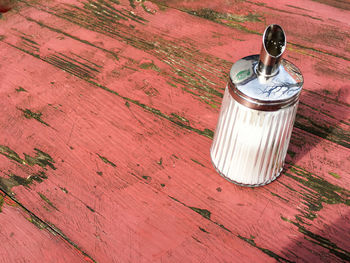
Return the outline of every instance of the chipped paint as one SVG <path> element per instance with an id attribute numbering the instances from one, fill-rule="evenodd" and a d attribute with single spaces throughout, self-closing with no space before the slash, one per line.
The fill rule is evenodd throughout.
<path id="1" fill-rule="evenodd" d="M 231 230 L 228 229 L 223 225 L 211 219 L 211 212 L 208 210 L 189 206 L 171 196 L 169 196 L 171 199 L 177 202 L 190 209 L 199 214 L 203 217 L 221 228 L 226 231 L 232 234 L 233 234 Z M 257 248 L 269 256 L 276 259 L 279 263 L 282 259 L 286 262 L 292 262 L 280 256 L 272 251 L 268 249 L 257 246 L 255 242 L 252 238 L 250 239 L 244 237 L 238 234 L 237 237 L 245 241 L 251 245 Z"/>
<path id="2" fill-rule="evenodd" d="M 294 126 L 317 136 L 328 140 L 343 146 L 347 148 L 350 148 L 350 132 L 336 127 L 332 126 L 329 124 L 318 123 L 311 118 L 303 115 L 299 113 L 297 113 L 295 122 Z"/>
<path id="3" fill-rule="evenodd" d="M 142 178 L 148 181 L 152 179 L 150 176 L 143 175 Z"/>
<path id="4" fill-rule="evenodd" d="M 95 210 L 89 206 L 87 204 L 86 206 L 91 212 L 95 213 Z"/>
<path id="5" fill-rule="evenodd" d="M 193 10 L 184 10 L 190 14 L 197 16 L 216 22 L 220 22 L 224 21 L 227 23 L 228 21 L 237 22 L 262 22 L 262 16 L 258 14 L 254 13 L 249 13 L 246 15 L 239 15 L 231 13 L 221 13 L 214 10 L 207 8 L 203 8 L 205 9 Z"/>
<path id="6" fill-rule="evenodd" d="M 32 166 L 37 165 L 41 167 L 46 169 L 46 166 L 48 166 L 55 171 L 56 167 L 54 165 L 55 162 L 50 155 L 36 148 L 34 148 L 35 153 L 35 157 L 33 157 L 24 153 L 25 158 L 24 159 L 20 158 L 18 154 L 14 151 L 9 148 L 8 146 L 0 145 L 0 154 L 6 157 L 11 160 L 15 161 L 20 164 Z"/>
<path id="7" fill-rule="evenodd" d="M 177 119 L 183 122 L 189 123 L 189 120 L 177 114 L 173 113 L 171 113 L 171 117 L 172 116 Z"/>
<path id="8" fill-rule="evenodd" d="M 31 156 L 24 153 L 25 157 L 25 163 L 31 166 L 37 165 L 43 168 L 46 168 L 46 166 L 49 166 L 51 169 L 56 170 L 56 168 L 53 163 L 55 163 L 55 162 L 50 155 L 36 148 L 34 148 L 35 153 L 35 157 L 31 157 Z"/>
<path id="9" fill-rule="evenodd" d="M 302 213 L 300 215 L 306 219 L 313 220 L 317 217 L 317 212 L 323 209 L 323 204 L 328 204 L 332 205 L 337 204 L 344 204 L 348 206 L 350 205 L 350 191 L 340 186 L 332 184 L 320 176 L 314 174 L 309 172 L 302 168 L 295 165 L 289 168 L 290 173 L 288 171 L 284 173 L 284 175 L 294 180 L 305 187 L 299 192 L 304 202 L 305 207 L 299 211 Z"/>
<path id="10" fill-rule="evenodd" d="M 153 70 L 157 72 L 160 72 L 160 68 L 156 65 L 155 65 L 153 61 L 149 62 L 147 62 L 141 63 L 139 67 L 142 69 L 149 69 Z"/>
<path id="11" fill-rule="evenodd" d="M 209 210 L 205 209 L 203 209 L 195 207 L 187 207 L 199 214 L 203 217 L 209 220 L 210 220 L 211 214 L 211 212 Z"/>
<path id="12" fill-rule="evenodd" d="M 332 172 L 328 172 L 330 175 L 337 179 L 340 179 L 342 177 L 336 173 Z"/>
<path id="13" fill-rule="evenodd" d="M 284 198 L 281 196 L 275 193 L 271 192 L 270 191 L 271 195 L 272 195 L 279 198 L 285 202 L 287 202 L 288 204 L 289 200 L 285 198 Z"/>
<path id="14" fill-rule="evenodd" d="M 343 249 L 339 247 L 334 243 L 332 242 L 327 238 L 323 237 L 308 230 L 298 222 L 295 222 L 282 216 L 281 217 L 282 220 L 290 223 L 298 227 L 298 231 L 304 235 L 304 236 L 309 238 L 309 240 L 315 244 L 325 248 L 328 249 L 329 253 L 333 254 L 339 258 L 346 261 L 350 261 L 350 252 Z"/>
<path id="15" fill-rule="evenodd" d="M 83 255 L 87 257 L 90 260 L 95 263 L 97 263 L 97 261 L 95 260 L 80 247 L 65 235 L 62 230 L 61 231 L 58 227 L 51 223 L 42 221 L 46 226 L 48 228 L 52 231 L 59 235 L 75 248 Z M 40 221 L 42 220 L 38 218 Z"/>
<path id="16" fill-rule="evenodd" d="M 107 159 L 107 158 L 102 156 L 98 154 L 97 154 L 100 159 L 105 163 L 111 165 L 112 167 L 116 167 L 116 164 L 115 164 Z"/>
<path id="17" fill-rule="evenodd" d="M 50 127 L 50 125 L 42 120 L 41 118 L 42 114 L 41 112 L 33 112 L 29 109 L 20 109 L 23 113 L 24 117 L 28 119 L 34 119 L 43 124 Z"/>
<path id="18" fill-rule="evenodd" d="M 28 188 L 35 182 L 39 183 L 43 182 L 44 179 L 48 179 L 46 175 L 41 177 L 41 175 L 37 174 L 30 175 L 28 178 L 24 178 L 16 175 L 14 174 L 10 174 L 9 173 L 8 178 L 2 177 L 0 177 L 0 190 L 1 190 L 10 195 L 12 195 L 12 188 L 16 186 L 20 186 L 20 185 Z"/>
<path id="19" fill-rule="evenodd" d="M 199 230 L 205 233 L 209 234 L 209 232 L 203 228 L 201 227 L 199 227 Z"/>
<path id="20" fill-rule="evenodd" d="M 221 79 L 228 71 L 231 63 L 226 62 L 218 67 L 215 64 L 221 61 L 215 59 L 213 56 L 205 54 L 196 50 L 196 46 L 187 48 L 186 45 L 191 46 L 192 43 L 186 40 L 181 44 L 171 41 L 165 40 L 157 36 L 155 37 L 151 34 L 149 38 L 140 36 L 138 30 L 145 28 L 141 23 L 136 27 L 134 26 L 136 22 L 121 16 L 113 18 L 114 11 L 113 8 L 121 10 L 121 8 L 113 4 L 118 2 L 104 1 L 98 1 L 97 5 L 93 6 L 93 1 L 82 1 L 80 3 L 79 8 L 76 13 L 78 16 L 73 18 L 75 7 L 68 4 L 61 9 L 61 6 L 56 8 L 47 8 L 48 13 L 61 15 L 61 17 L 65 15 L 63 9 L 70 9 L 71 20 L 77 21 L 81 19 L 80 23 L 85 23 L 85 28 L 96 31 L 105 32 L 108 36 L 128 44 L 136 46 L 140 49 L 156 57 L 157 67 L 162 69 L 160 74 L 156 76 L 175 83 L 177 83 L 172 86 L 176 92 L 187 92 L 200 101 L 206 103 L 214 108 L 218 106 L 222 95 L 222 88 L 224 88 L 225 80 Z M 142 101 L 134 100 L 131 98 L 126 98 L 119 94 L 119 89 L 112 87 L 103 86 L 96 80 L 101 66 L 88 63 L 84 65 L 80 64 L 81 60 L 73 61 L 69 60 L 70 62 L 86 70 L 91 76 L 84 76 L 83 71 L 78 68 L 69 72 L 69 74 L 73 75 L 85 80 L 96 87 L 101 88 L 122 98 L 125 99 L 125 104 L 128 108 L 135 105 L 140 107 L 152 114 L 171 121 L 173 124 L 198 133 L 199 134 L 207 136 L 208 138 L 212 137 L 212 131 L 208 129 L 196 129 L 195 122 L 191 123 L 191 127 L 189 124 L 192 119 L 186 121 L 170 113 L 171 111 L 166 111 L 163 109 L 154 107 L 149 105 L 145 105 Z M 41 56 L 34 52 L 39 46 L 33 42 L 32 38 L 26 37 L 27 39 L 23 38 L 21 43 L 18 42 L 20 50 L 26 52 L 34 57 L 38 58 L 58 68 L 60 67 L 52 61 L 48 61 L 46 57 Z M 188 206 L 176 200 L 197 214 L 208 220 L 216 225 L 229 232 L 232 232 L 222 225 L 212 220 L 218 215 L 212 216 L 209 210 L 202 208 Z M 310 189 L 304 183 L 300 184 L 301 191 L 299 188 L 299 183 L 296 179 L 284 178 L 292 182 L 292 184 L 286 183 L 293 192 L 292 194 L 298 196 L 300 192 L 309 194 L 306 189 Z M 70 35 L 71 38 L 79 41 L 78 44 L 84 43 L 93 46 L 94 44 L 85 41 L 60 30 L 60 34 L 64 34 L 65 37 Z M 279 194 L 270 192 L 275 197 L 274 201 L 281 203 L 288 199 L 286 199 Z M 151 17 L 143 12 L 139 5 L 138 8 L 134 13 L 147 15 L 144 17 Z M 152 167 L 159 170 L 160 169 L 155 163 L 156 159 L 151 159 L 153 163 Z M 154 182 L 155 188 L 159 189 L 159 182 Z M 150 66 L 146 66 L 145 70 L 155 70 Z M 86 21 L 86 17 L 92 18 L 93 22 Z M 60 59 L 68 60 L 66 57 L 59 55 Z M 254 237 L 250 237 L 249 240 L 253 240 L 252 244 L 256 245 L 254 241 Z M 80 152 L 77 146 L 76 152 L 69 152 L 77 154 Z M 156 75 L 156 74 L 149 71 L 144 73 Z M 38 177 L 35 181 L 38 182 L 43 179 Z M 169 66 L 163 67 L 163 61 Z M 314 112 L 307 116 L 314 116 L 316 112 Z M 325 134 L 329 134 L 327 129 L 324 129 Z M 95 176 L 94 178 L 101 181 L 101 178 Z M 100 157 L 104 162 L 108 163 L 108 159 L 104 160 Z M 172 160 L 174 164 L 176 160 L 174 156 Z M 221 195 L 214 190 L 215 194 L 218 196 Z M 185 154 L 182 161 L 186 162 Z M 131 25 L 125 26 L 125 21 Z M 129 14 L 127 10 L 124 10 L 125 14 Z M 88 6 L 84 6 L 85 2 L 89 4 Z M 17 155 L 19 161 L 23 160 Z M 146 184 L 151 184 L 151 182 L 143 182 Z M 87 14 L 84 18 L 81 14 Z M 103 50 L 96 45 L 94 47 Z M 207 110 L 211 108 L 205 105 Z M 299 116 L 298 116 L 299 120 L 304 120 Z M 166 184 L 160 184 L 162 188 Z M 16 159 L 15 153 L 12 157 Z M 12 41 L 9 36 L 8 41 Z M 53 54 L 58 55 L 54 52 L 47 57 Z M 339 195 L 345 197 L 343 193 Z M 241 22 L 234 21 L 234 23 L 239 23 Z M 215 67 L 218 71 L 214 72 Z M 292 158 L 293 154 L 289 153 Z M 113 9 L 108 5 L 112 5 Z M 126 35 L 128 31 L 130 35 Z M 104 52 L 108 52 L 108 50 L 104 50 Z M 200 68 L 204 65 L 204 69 Z M 167 69 L 171 66 L 171 70 Z M 60 68 L 63 70 L 67 70 L 64 68 Z M 182 165 L 180 161 L 178 165 Z M 301 222 L 297 218 L 297 222 Z M 212 76 L 217 75 L 217 78 Z M 315 125 L 311 123 L 310 126 Z M 295 176 L 292 171 L 291 174 Z M 142 178 L 147 180 L 149 178 Z M 105 14 L 102 13 L 106 10 Z M 268 196 L 270 194 L 266 192 Z M 316 210 L 318 208 L 316 204 Z M 90 28 L 95 26 L 95 28 Z M 165 191 L 169 189 L 164 189 Z"/>
<path id="21" fill-rule="evenodd" d="M 4 203 L 4 197 L 0 192 L 0 212 L 2 212 L 2 207 Z"/>
<path id="22" fill-rule="evenodd" d="M 16 90 L 16 92 L 27 92 L 27 90 L 20 86 L 14 90 Z"/>
<path id="23" fill-rule="evenodd" d="M 64 187 L 60 187 L 61 190 L 66 194 L 68 194 L 68 190 Z"/>
<path id="24" fill-rule="evenodd" d="M 39 192 L 38 193 L 38 194 L 42 200 L 43 200 L 51 207 L 58 211 L 59 211 L 59 209 L 43 194 Z"/>
<path id="25" fill-rule="evenodd" d="M 229 13 L 221 13 L 211 9 L 205 8 L 203 9 L 195 10 L 191 10 L 183 9 L 181 10 L 189 14 L 203 18 L 214 22 L 234 28 L 244 32 L 254 34 L 261 35 L 261 33 L 257 31 L 249 29 L 241 24 L 239 23 L 248 22 L 262 22 L 262 16 L 258 14 L 250 13 L 247 15 L 240 15 Z"/>
<path id="26" fill-rule="evenodd" d="M 191 161 L 192 161 L 197 164 L 198 164 L 203 167 L 205 167 L 205 165 L 204 165 L 197 160 L 196 160 L 192 158 L 191 157 Z"/>
<path id="27" fill-rule="evenodd" d="M 238 235 L 238 237 L 246 242 L 252 246 L 258 249 L 264 253 L 275 259 L 276 261 L 281 262 L 281 261 L 288 262 L 293 262 L 289 260 L 283 257 L 282 257 L 270 250 L 265 248 L 263 248 L 257 245 L 254 240 L 254 237 L 248 238 L 244 237 L 240 235 Z"/>

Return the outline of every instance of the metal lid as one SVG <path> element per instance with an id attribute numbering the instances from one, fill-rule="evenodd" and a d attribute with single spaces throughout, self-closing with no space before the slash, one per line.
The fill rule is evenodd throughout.
<path id="1" fill-rule="evenodd" d="M 263 38 L 263 43 L 260 56 L 256 55 L 245 57 L 236 62 L 232 67 L 230 73 L 229 90 L 231 95 L 240 103 L 250 108 L 259 110 L 272 111 L 287 107 L 297 102 L 303 83 L 303 78 L 300 70 L 289 61 L 282 59 L 282 55 L 285 49 L 286 43 L 286 38 L 282 28 L 277 25 L 270 25 L 265 30 Z"/>

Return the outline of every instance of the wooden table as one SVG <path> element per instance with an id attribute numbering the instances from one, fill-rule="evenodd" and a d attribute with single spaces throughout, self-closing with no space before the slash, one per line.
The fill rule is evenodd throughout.
<path id="1" fill-rule="evenodd" d="M 0 188 L 0 262 L 296 262 L 341 262 L 350 260 L 350 129 L 350 84 L 350 5 L 349 1 L 309 0 L 271 2 L 264 0 L 241 1 L 89 0 L 22 0 L 0 18 Z M 270 23 L 278 23 L 286 30 L 288 44 L 285 56 L 302 70 L 305 82 L 283 174 L 274 183 L 258 188 L 246 188 L 229 183 L 217 174 L 211 164 L 209 152 L 230 67 L 239 58 L 260 52 L 262 33 Z"/>

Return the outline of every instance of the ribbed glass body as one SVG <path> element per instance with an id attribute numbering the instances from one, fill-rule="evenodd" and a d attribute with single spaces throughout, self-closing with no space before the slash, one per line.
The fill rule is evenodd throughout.
<path id="1" fill-rule="evenodd" d="M 214 166 L 220 174 L 228 180 L 240 185 L 249 186 L 258 186 L 267 184 L 277 178 L 282 170 L 292 131 L 298 102 L 286 108 L 280 109 L 276 111 L 262 111 L 251 109 L 241 104 L 234 100 L 226 87 L 219 118 L 214 138 L 211 149 L 211 158 Z"/>

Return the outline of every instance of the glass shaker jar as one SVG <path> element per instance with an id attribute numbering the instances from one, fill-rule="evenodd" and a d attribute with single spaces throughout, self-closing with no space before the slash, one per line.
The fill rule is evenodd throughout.
<path id="1" fill-rule="evenodd" d="M 286 46 L 286 37 L 284 31 L 279 25 L 274 24 L 267 27 L 264 33 L 262 47 L 260 55 L 251 55 L 238 60 L 231 68 L 229 81 L 225 90 L 218 122 L 210 152 L 213 165 L 220 174 L 229 181 L 240 185 L 253 187 L 268 184 L 279 176 L 282 171 L 294 123 L 299 97 L 303 83 L 303 78 L 299 69 L 290 62 L 281 58 Z"/>

